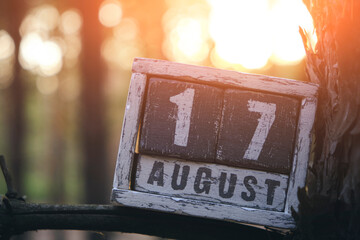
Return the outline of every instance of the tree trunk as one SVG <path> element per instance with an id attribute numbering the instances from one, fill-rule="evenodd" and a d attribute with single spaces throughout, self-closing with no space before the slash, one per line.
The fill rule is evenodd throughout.
<path id="1" fill-rule="evenodd" d="M 8 110 L 9 142 L 9 150 L 11 162 L 11 168 L 13 172 L 14 180 L 17 189 L 21 192 L 23 179 L 24 153 L 24 131 L 25 133 L 24 124 L 24 110 L 25 88 L 23 80 L 21 77 L 21 67 L 17 59 L 21 38 L 19 31 L 20 25 L 26 10 L 26 2 L 21 0 L 13 0 L 8 2 L 8 10 L 10 13 L 8 16 L 9 19 L 8 24 L 8 32 L 13 39 L 15 44 L 15 56 L 13 78 L 12 84 L 9 88 L 9 106 Z"/>
<path id="2" fill-rule="evenodd" d="M 82 0 L 79 5 L 83 17 L 82 46 L 82 80 L 81 84 L 82 88 L 81 99 L 81 138 L 83 149 L 83 164 L 85 177 L 84 181 L 85 193 L 85 203 L 97 204 L 109 202 L 110 191 L 108 178 L 106 150 L 105 108 L 103 92 L 104 81 L 103 70 L 103 63 L 101 60 L 100 50 L 102 42 L 102 28 L 98 19 L 98 13 L 101 2 L 100 0 L 92 1 L 90 5 L 89 1 Z M 99 239 L 98 235 L 90 232 L 89 239 Z"/>
<path id="3" fill-rule="evenodd" d="M 85 181 L 85 195 L 87 203 L 100 203 L 109 202 L 110 191 L 107 187 L 108 179 L 106 168 L 107 163 L 106 150 L 106 133 L 104 117 L 105 117 L 105 111 L 103 91 L 104 80 L 103 73 L 103 64 L 101 60 L 100 51 L 102 40 L 102 29 L 98 17 L 98 12 L 101 1 L 91 1 L 90 5 L 88 1 L 81 1 L 80 7 L 83 17 L 83 33 L 82 37 L 83 41 L 82 56 L 82 85 L 81 108 L 81 124 L 83 149 Z"/>
<path id="4" fill-rule="evenodd" d="M 310 81 L 320 84 L 319 97 L 319 102 L 315 125 L 315 142 L 314 157 L 310 165 L 310 170 L 308 176 L 307 193 L 303 190 L 299 192 L 300 203 L 298 224 L 300 236 L 307 239 L 360 239 L 360 233 L 360 114 L 360 1 L 344 0 L 338 1 L 333 0 L 329 1 L 307 1 L 306 3 L 313 18 L 318 40 L 315 48 L 311 47 L 310 36 L 301 30 L 307 52 L 307 71 Z"/>

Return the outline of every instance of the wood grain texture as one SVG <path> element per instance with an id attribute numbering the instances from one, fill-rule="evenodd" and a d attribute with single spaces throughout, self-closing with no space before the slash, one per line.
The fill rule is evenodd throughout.
<path id="1" fill-rule="evenodd" d="M 317 84 L 307 83 L 299 81 L 281 78 L 260 75 L 244 73 L 207 67 L 197 66 L 160 60 L 141 58 L 135 58 L 133 64 L 133 72 L 165 77 L 176 78 L 177 80 L 192 81 L 199 83 L 203 83 L 221 86 L 231 87 L 238 87 L 260 91 L 273 92 L 289 95 L 296 97 L 312 97 L 317 94 L 318 86 Z"/>
<path id="2" fill-rule="evenodd" d="M 279 95 L 232 89 L 225 90 L 223 111 L 218 143 L 216 163 L 255 169 L 288 174 L 290 172 L 293 153 L 299 108 L 299 100 L 292 98 Z"/>
<path id="3" fill-rule="evenodd" d="M 179 197 L 240 206 L 279 211 L 283 211 L 285 203 L 286 192 L 288 183 L 288 176 L 284 175 L 244 169 L 234 168 L 213 164 L 201 164 L 171 158 L 140 155 L 138 161 L 135 184 L 134 189 L 138 191 L 155 193 L 163 195 L 170 195 L 175 197 Z"/>
<path id="4" fill-rule="evenodd" d="M 285 208 L 285 212 L 291 213 L 291 207 L 297 212 L 299 202 L 297 194 L 299 188 L 303 188 L 305 185 L 305 183 L 310 155 L 311 143 L 312 138 L 311 135 L 315 119 L 315 115 L 317 104 L 317 98 L 306 98 L 302 100 L 300 114 L 298 124 L 298 129 L 294 154 L 294 158 L 291 172 L 289 180 L 289 186 L 287 195 L 287 199 Z"/>
<path id="5" fill-rule="evenodd" d="M 133 73 L 130 84 L 128 97 L 125 112 L 121 136 L 117 161 L 115 169 L 114 180 L 113 184 L 114 188 L 129 189 L 131 174 L 131 170 L 133 166 L 133 162 L 134 158 L 136 141 L 137 138 L 141 112 L 145 91 L 147 76 L 143 74 Z"/>
<path id="6" fill-rule="evenodd" d="M 294 221 L 290 214 L 286 214 L 281 212 L 253 209 L 254 208 L 239 207 L 232 205 L 189 199 L 166 196 L 119 189 L 113 189 L 112 194 L 112 203 L 146 209 L 149 209 L 178 214 L 196 216 L 213 219 L 217 219 L 234 222 L 254 224 L 272 227 L 275 227 L 287 229 L 291 229 L 295 227 Z"/>
<path id="7" fill-rule="evenodd" d="M 218 130 L 220 122 L 223 97 L 223 93 L 220 89 L 206 85 L 202 85 L 158 78 L 150 78 L 140 138 L 139 151 L 143 153 L 159 154 L 160 155 L 178 157 L 189 160 L 208 162 L 214 162 L 216 149 Z"/>

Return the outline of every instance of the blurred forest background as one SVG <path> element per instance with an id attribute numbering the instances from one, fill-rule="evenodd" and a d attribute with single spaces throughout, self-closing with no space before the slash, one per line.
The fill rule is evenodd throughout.
<path id="1" fill-rule="evenodd" d="M 27 196 L 27 201 L 57 203 L 109 203 L 110 194 L 132 64 L 134 57 L 156 58 L 179 62 L 289 78 L 306 81 L 303 44 L 299 32 L 299 26 L 305 28 L 315 45 L 316 41 L 311 17 L 301 0 L 143 0 L 95 0 L 91 1 L 49 0 L 0 0 L 0 154 L 5 156 L 19 192 Z M 6 193 L 5 180 L 0 179 L 0 193 Z"/>

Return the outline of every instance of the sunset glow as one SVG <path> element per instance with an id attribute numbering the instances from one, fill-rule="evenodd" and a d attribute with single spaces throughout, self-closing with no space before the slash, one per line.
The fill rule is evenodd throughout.
<path id="1" fill-rule="evenodd" d="M 301 0 L 223 0 L 200 0 L 178 1 L 166 1 L 167 8 L 162 17 L 162 25 L 164 37 L 161 43 L 164 56 L 169 60 L 193 64 L 211 65 L 220 68 L 233 69 L 242 71 L 266 68 L 274 64 L 282 65 L 297 64 L 304 58 L 305 54 L 303 45 L 299 32 L 299 26 L 305 29 L 308 35 L 312 36 L 310 44 L 314 47 L 316 43 L 316 38 L 311 17 Z M 63 65 L 67 68 L 76 65 L 82 47 L 80 35 L 83 22 L 80 12 L 76 9 L 69 9 L 61 13 L 53 6 L 45 4 L 30 10 L 22 22 L 20 30 L 22 37 L 19 58 L 22 66 L 26 69 L 44 76 L 54 76 L 61 70 Z M 101 24 L 109 28 L 112 34 L 104 39 L 101 49 L 102 55 L 108 63 L 126 69 L 131 69 L 132 58 L 144 55 L 139 23 L 134 18 L 128 17 L 123 18 L 123 2 L 116 0 L 103 0 L 98 12 Z M 0 37 L 0 59 L 11 55 L 13 51 L 11 37 L 3 33 Z M 59 32 L 62 36 L 53 38 Z"/>
<path id="2" fill-rule="evenodd" d="M 305 54 L 299 31 L 299 26 L 303 26 L 307 29 L 312 29 L 312 20 L 310 15 L 301 0 L 279 0 L 275 1 L 259 0 L 252 1 L 240 0 L 228 0 L 224 1 L 208 0 L 211 7 L 210 25 L 209 30 L 212 37 L 215 43 L 215 53 L 222 59 L 230 64 L 239 64 L 248 69 L 264 67 L 270 59 L 277 64 L 293 64 L 302 60 Z"/>
<path id="3" fill-rule="evenodd" d="M 244 0 L 227 0 L 225 1 L 209 1 L 211 8 L 211 13 L 209 21 L 209 31 L 215 43 L 215 48 L 216 54 L 230 64 L 239 64 L 249 69 L 258 68 L 265 66 L 271 54 L 271 42 L 268 37 L 270 33 L 269 16 L 269 3 L 265 0 L 248 1 Z"/>
<path id="4" fill-rule="evenodd" d="M 139 29 L 137 23 L 131 18 L 123 18 L 117 26 L 113 28 L 113 34 L 108 38 L 104 40 L 101 49 L 101 54 L 104 59 L 112 66 L 122 69 L 131 70 L 132 64 L 131 60 L 142 55 L 141 49 L 141 45 L 140 41 L 138 37 L 139 33 Z"/>
<path id="5" fill-rule="evenodd" d="M 207 0 L 208 12 L 204 15 L 205 3 L 202 4 L 202 12 L 196 14 L 191 10 L 200 5 L 201 0 L 193 4 L 176 2 L 177 11 L 170 8 L 164 16 L 164 31 L 167 36 L 164 43 L 164 53 L 170 60 L 191 63 L 201 63 L 209 57 L 214 67 L 241 69 L 260 69 L 272 63 L 284 65 L 289 64 L 297 64 L 304 58 L 305 52 L 299 32 L 299 26 L 303 27 L 309 33 L 313 32 L 313 26 L 312 19 L 304 4 L 299 0 L 255 0 L 251 1 L 245 0 Z"/>
<path id="6" fill-rule="evenodd" d="M 302 40 L 299 34 L 299 26 L 305 29 L 309 32 L 313 32 L 313 24 L 311 16 L 303 3 L 299 0 L 278 0 L 276 4 L 273 8 L 271 12 L 272 26 L 274 26 L 273 43 L 273 53 L 272 60 L 279 64 L 286 64 L 297 63 L 303 59 L 305 55 L 305 53 Z"/>
<path id="7" fill-rule="evenodd" d="M 168 37 L 165 41 L 164 46 L 165 50 L 168 54 L 170 56 L 174 57 L 176 61 L 182 62 L 183 61 L 195 63 L 203 61 L 207 57 L 209 50 L 209 48 L 206 37 L 206 29 L 201 21 L 197 19 L 188 17 L 190 18 L 182 18 L 177 22 L 175 24 L 174 28 L 170 32 Z"/>

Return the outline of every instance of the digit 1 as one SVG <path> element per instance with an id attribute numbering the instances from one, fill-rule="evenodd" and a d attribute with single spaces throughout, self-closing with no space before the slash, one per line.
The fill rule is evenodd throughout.
<path id="1" fill-rule="evenodd" d="M 170 97 L 170 102 L 174 103 L 177 105 L 178 109 L 176 123 L 174 140 L 174 144 L 180 146 L 186 147 L 187 146 L 190 127 L 191 113 L 192 110 L 195 91 L 194 89 L 188 88 L 183 92 L 177 95 Z"/>
<path id="2" fill-rule="evenodd" d="M 267 103 L 251 100 L 249 100 L 247 105 L 250 112 L 257 112 L 261 114 L 258 120 L 258 124 L 254 134 L 250 143 L 244 155 L 245 159 L 253 160 L 257 160 L 263 147 L 263 145 L 268 135 L 270 129 L 275 119 L 276 104 L 272 103 Z"/>

